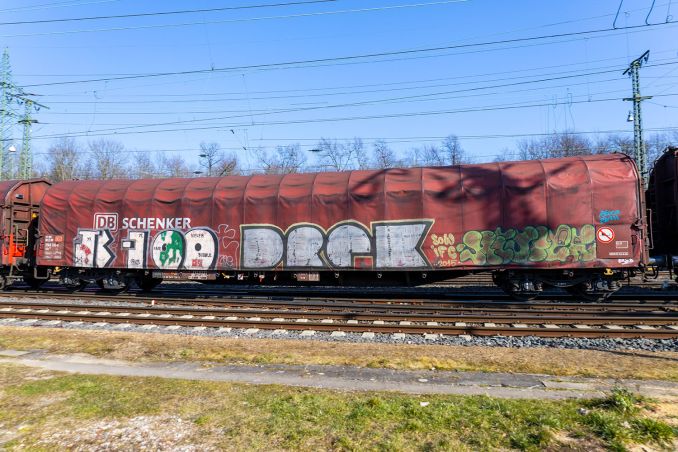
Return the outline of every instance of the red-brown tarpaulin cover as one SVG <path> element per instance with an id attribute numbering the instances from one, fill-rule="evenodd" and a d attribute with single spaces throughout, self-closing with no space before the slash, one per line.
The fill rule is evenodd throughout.
<path id="1" fill-rule="evenodd" d="M 638 227 L 642 218 L 638 174 L 633 161 L 623 154 L 443 167 L 274 175 L 232 176 L 217 178 L 73 181 L 56 184 L 46 193 L 41 210 L 39 264 L 64 266 L 203 270 L 208 269 L 392 269 L 528 267 L 613 267 L 636 266 L 641 258 L 643 232 Z"/>

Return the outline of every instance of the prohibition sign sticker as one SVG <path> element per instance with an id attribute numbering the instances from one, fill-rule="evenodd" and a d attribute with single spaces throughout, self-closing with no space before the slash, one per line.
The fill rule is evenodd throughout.
<path id="1" fill-rule="evenodd" d="M 613 240 L 614 240 L 615 235 L 613 230 L 609 227 L 602 227 L 598 229 L 597 234 L 597 240 L 602 243 L 609 243 Z"/>

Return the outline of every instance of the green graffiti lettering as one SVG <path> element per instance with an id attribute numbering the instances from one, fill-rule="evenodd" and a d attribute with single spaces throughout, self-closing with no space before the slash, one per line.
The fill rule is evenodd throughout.
<path id="1" fill-rule="evenodd" d="M 166 243 L 163 250 L 159 253 L 159 258 L 163 266 L 176 263 L 181 260 L 183 249 L 183 238 L 177 231 L 165 231 L 161 233 L 161 241 L 166 242 L 166 234 L 170 234 L 170 238 L 169 243 Z"/>
<path id="2" fill-rule="evenodd" d="M 560 225 L 553 230 L 543 226 L 529 226 L 522 230 L 514 229 L 503 230 L 499 228 L 493 231 L 468 231 L 464 234 L 461 243 L 457 244 L 456 249 L 460 263 L 470 263 L 474 265 L 484 265 L 523 264 L 533 262 L 585 262 L 595 259 L 596 253 L 595 226 L 588 224 L 578 228 L 567 225 Z"/>

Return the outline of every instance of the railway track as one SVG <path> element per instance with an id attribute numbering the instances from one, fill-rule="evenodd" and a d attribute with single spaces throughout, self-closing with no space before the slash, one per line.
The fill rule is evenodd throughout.
<path id="1" fill-rule="evenodd" d="M 450 303 L 395 300 L 357 300 L 348 303 L 346 299 L 320 300 L 298 299 L 278 300 L 238 298 L 234 300 L 203 300 L 138 296 L 134 294 L 112 298 L 99 293 L 84 292 L 77 301 L 72 294 L 51 301 L 35 300 L 36 295 L 46 299 L 53 294 L 24 294 L 28 301 L 0 301 L 0 322 L 31 324 L 42 323 L 54 326 L 66 323 L 83 322 L 99 324 L 142 325 L 149 329 L 163 327 L 174 329 L 182 327 L 198 328 L 243 329 L 245 333 L 269 329 L 281 334 L 301 330 L 303 335 L 311 336 L 318 332 L 330 332 L 337 336 L 349 332 L 371 335 L 378 333 L 399 335 L 422 334 L 430 338 L 446 335 L 573 337 L 651 338 L 660 339 L 678 338 L 678 304 L 664 302 L 587 304 L 579 303 L 556 304 L 479 301 Z"/>
<path id="2" fill-rule="evenodd" d="M 406 299 L 340 297 L 328 298 L 324 297 L 268 296 L 230 294 L 201 294 L 191 293 L 189 298 L 176 292 L 168 293 L 130 293 L 114 295 L 103 292 L 82 292 L 74 293 L 59 291 L 50 292 L 16 291 L 6 294 L 20 300 L 41 300 L 47 298 L 54 300 L 127 303 L 133 305 L 142 305 L 204 307 L 228 309 L 259 309 L 268 310 L 272 308 L 280 310 L 302 309 L 307 312 L 344 312 L 353 310 L 370 311 L 383 316 L 395 312 L 417 312 L 422 315 L 431 316 L 448 312 L 472 314 L 489 317 L 508 312 L 514 315 L 528 312 L 542 314 L 565 311 L 594 314 L 617 312 L 622 313 L 655 311 L 660 312 L 678 312 L 678 304 L 671 297 L 663 298 L 608 302 L 606 303 L 543 301 L 519 302 L 505 298 L 488 297 L 486 293 L 482 299 L 461 299 L 443 300 L 410 298 Z M 8 304 L 0 301 L 0 306 Z"/>
<path id="3" fill-rule="evenodd" d="M 195 284 L 167 284 L 151 292 L 132 291 L 120 293 L 114 293 L 93 289 L 71 293 L 56 284 L 39 290 L 17 287 L 13 287 L 5 291 L 5 295 L 19 297 L 45 297 L 76 298 L 95 297 L 131 301 L 155 298 L 173 299 L 179 302 L 184 299 L 191 303 L 197 302 L 248 299 L 274 300 L 278 301 L 296 299 L 307 301 L 320 300 L 324 302 L 368 299 L 389 304 L 402 302 L 431 304 L 438 303 L 442 304 L 484 302 L 505 302 L 524 306 L 525 302 L 516 301 L 495 287 L 465 287 L 461 289 L 452 289 L 445 287 L 354 287 L 307 287 L 285 286 L 215 286 Z M 635 287 L 622 289 L 610 298 L 616 306 L 626 301 L 652 303 L 662 303 L 670 305 L 678 300 L 678 290 L 654 290 Z M 583 300 L 579 301 L 573 300 L 572 295 L 556 290 L 546 291 L 538 297 L 536 302 L 580 305 L 593 303 Z M 603 304 L 610 306 L 609 301 Z"/>

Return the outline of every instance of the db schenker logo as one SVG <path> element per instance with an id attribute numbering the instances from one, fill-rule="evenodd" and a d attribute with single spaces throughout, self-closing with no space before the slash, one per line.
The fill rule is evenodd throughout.
<path id="1" fill-rule="evenodd" d="M 108 229 L 115 232 L 118 228 L 118 213 L 98 213 L 94 215 L 94 229 Z"/>

